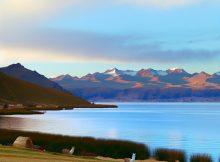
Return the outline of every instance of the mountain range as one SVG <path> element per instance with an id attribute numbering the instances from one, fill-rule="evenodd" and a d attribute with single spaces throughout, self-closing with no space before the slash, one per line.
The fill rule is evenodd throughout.
<path id="1" fill-rule="evenodd" d="M 220 71 L 213 74 L 209 74 L 205 72 L 194 73 L 192 74 L 187 72 L 183 69 L 176 68 L 165 70 L 155 70 L 151 68 L 138 70 L 139 71 L 129 70 L 120 70 L 116 68 L 109 69 L 103 72 L 98 72 L 80 77 L 72 76 L 68 74 L 49 79 L 35 71 L 30 70 L 18 63 L 17 64 L 13 64 L 6 67 L 0 68 L 0 72 L 19 80 L 21 80 L 48 89 L 52 89 L 60 92 L 67 93 L 92 101 L 163 101 L 220 101 Z"/>
<path id="2" fill-rule="evenodd" d="M 205 72 L 194 73 L 192 74 L 187 72 L 183 69 L 176 68 L 165 70 L 155 70 L 151 68 L 147 69 L 142 69 L 138 71 L 130 70 L 120 70 L 116 68 L 106 70 L 105 72 L 97 72 L 92 74 L 88 74 L 80 78 L 75 76 L 68 75 L 68 74 L 59 76 L 51 79 L 51 80 L 57 83 L 61 86 L 74 94 L 92 101 L 216 101 L 220 100 L 220 71 L 213 74 L 209 74 Z"/>

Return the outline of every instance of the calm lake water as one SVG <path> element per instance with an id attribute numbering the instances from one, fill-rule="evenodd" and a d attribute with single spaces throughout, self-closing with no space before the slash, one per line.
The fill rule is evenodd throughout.
<path id="1" fill-rule="evenodd" d="M 217 162 L 217 157 L 220 157 L 220 103 L 115 103 L 120 107 L 117 109 L 78 109 L 62 111 L 49 111 L 43 115 L 34 115 L 24 116 L 20 115 L 0 117 L 0 128 L 6 128 L 19 130 L 44 132 L 77 136 L 90 136 L 98 138 L 107 138 L 128 140 L 145 143 L 152 149 L 158 147 L 184 149 L 188 154 L 195 153 L 210 153 Z"/>

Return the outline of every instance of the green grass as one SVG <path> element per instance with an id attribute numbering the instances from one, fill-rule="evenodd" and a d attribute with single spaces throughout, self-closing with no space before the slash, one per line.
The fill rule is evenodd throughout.
<path id="1" fill-rule="evenodd" d="M 28 155 L 38 155 L 37 152 L 29 152 L 31 151 L 26 149 L 25 151 L 25 149 L 15 150 L 5 149 L 1 149 L 0 152 L 2 153 L 9 154 L 13 154 Z"/>
<path id="2" fill-rule="evenodd" d="M 11 161 L 15 162 L 22 161 L 30 161 L 35 160 L 42 162 L 50 161 L 54 161 L 71 162 L 69 161 L 78 162 L 82 162 L 86 161 L 93 162 L 100 162 L 102 161 L 109 162 L 111 161 L 105 160 L 99 160 L 98 158 L 92 157 L 73 156 L 67 155 L 51 152 L 44 152 L 30 149 L 26 149 L 18 148 L 7 146 L 0 146 L 0 161 Z"/>

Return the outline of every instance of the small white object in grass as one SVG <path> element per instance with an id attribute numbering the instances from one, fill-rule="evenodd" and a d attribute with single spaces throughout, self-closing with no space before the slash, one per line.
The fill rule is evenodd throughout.
<path id="1" fill-rule="evenodd" d="M 135 160 L 136 154 L 134 152 L 132 155 L 132 160 L 131 158 L 130 162 L 135 162 Z"/>
<path id="2" fill-rule="evenodd" d="M 69 150 L 69 154 L 73 155 L 74 151 L 75 151 L 75 147 L 72 147 L 70 151 Z"/>

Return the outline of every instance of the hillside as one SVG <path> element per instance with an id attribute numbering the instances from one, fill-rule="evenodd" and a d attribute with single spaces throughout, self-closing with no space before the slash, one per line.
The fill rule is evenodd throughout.
<path id="1" fill-rule="evenodd" d="M 43 75 L 39 74 L 37 71 L 33 71 L 26 68 L 22 65 L 19 63 L 15 64 L 13 64 L 6 67 L 4 67 L 0 68 L 0 72 L 18 79 L 22 80 L 39 85 L 47 88 L 51 88 L 62 91 L 65 91 L 60 85 L 50 80 Z"/>
<path id="2" fill-rule="evenodd" d="M 73 96 L 69 93 L 63 92 L 49 88 L 42 87 L 25 81 L 19 80 L 15 78 L 8 76 L 2 73 L 0 73 L 0 101 L 6 101 L 25 104 L 47 104 L 52 105 L 50 104 L 61 105 L 88 105 L 88 103 L 90 103 L 85 100 L 78 97 Z"/>

